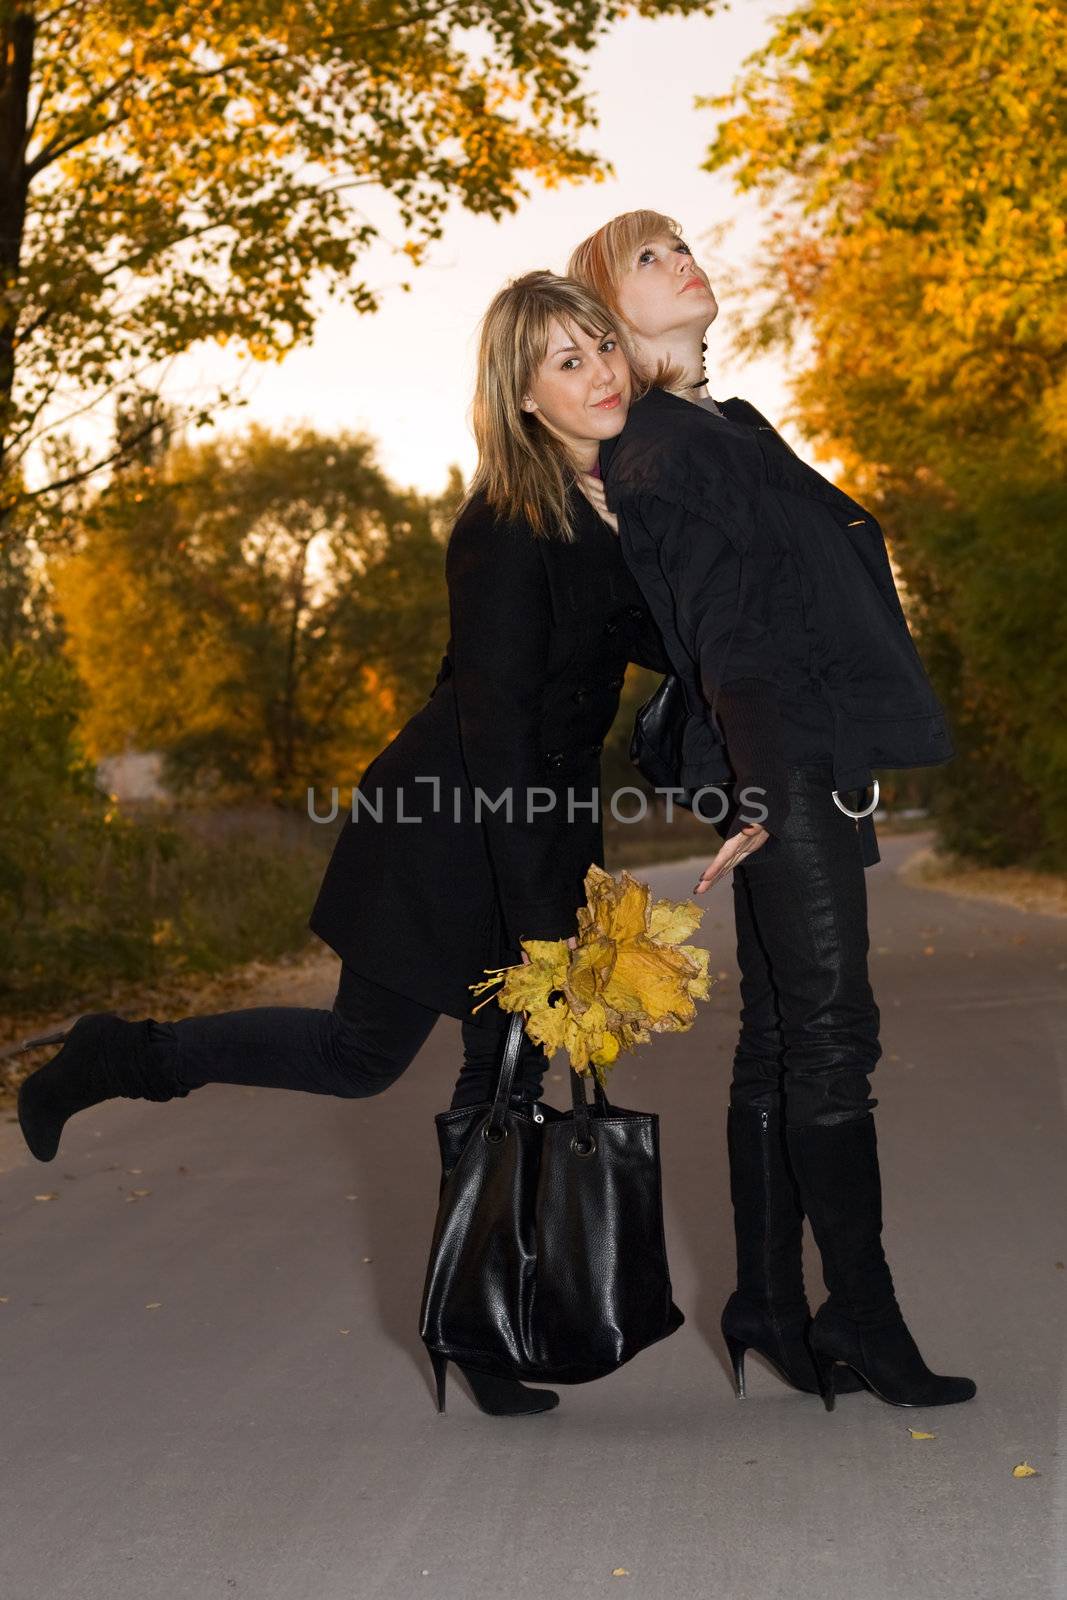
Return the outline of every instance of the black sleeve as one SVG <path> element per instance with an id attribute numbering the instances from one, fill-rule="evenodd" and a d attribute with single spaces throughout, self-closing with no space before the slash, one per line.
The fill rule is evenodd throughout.
<path id="1" fill-rule="evenodd" d="M 671 595 L 678 640 L 693 662 L 707 706 L 717 715 L 734 775 L 740 811 L 729 832 L 731 838 L 760 804 L 768 811 L 763 824 L 771 834 L 779 832 L 790 810 L 782 739 L 775 650 L 762 610 L 761 597 L 748 594 L 743 583 L 745 558 L 721 527 L 655 495 L 641 494 L 626 508 L 627 538 L 649 565 L 654 561 Z M 748 805 L 744 800 L 745 788 L 753 791 Z"/>
<path id="2" fill-rule="evenodd" d="M 672 672 L 673 668 L 666 652 L 660 631 L 652 617 L 647 613 L 628 649 L 628 659 L 636 664 L 664 674 Z"/>
<path id="3" fill-rule="evenodd" d="M 461 752 L 472 792 L 480 788 L 492 803 L 508 788 L 512 794 L 512 819 L 509 823 L 505 806 L 493 813 L 483 802 L 481 819 L 506 927 L 512 938 L 563 939 L 577 933 L 577 907 L 585 902 L 583 886 L 561 880 L 559 863 L 569 858 L 561 846 L 567 823 L 565 806 L 542 811 L 527 820 L 527 788 L 550 787 L 541 742 L 539 707 L 547 668 L 550 612 L 547 576 L 534 537 L 524 525 L 494 519 L 487 510 L 464 513 L 453 531 L 446 554 L 454 682 Z"/>

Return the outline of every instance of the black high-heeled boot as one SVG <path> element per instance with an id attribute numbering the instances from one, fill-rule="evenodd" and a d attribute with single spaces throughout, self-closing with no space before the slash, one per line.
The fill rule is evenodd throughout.
<path id="1" fill-rule="evenodd" d="M 967 1377 L 937 1375 L 927 1367 L 903 1319 L 882 1245 L 882 1198 L 874 1118 L 870 1112 L 856 1119 L 787 1129 L 787 1144 L 800 1195 L 820 1249 L 829 1297 L 814 1317 L 809 1339 L 828 1411 L 833 1409 L 839 1362 L 845 1362 L 881 1400 L 900 1407 L 935 1406 L 963 1402 L 976 1394 L 976 1384 Z"/>
<path id="2" fill-rule="evenodd" d="M 738 1399 L 745 1396 L 744 1355 L 749 1347 L 765 1358 L 791 1386 L 810 1394 L 823 1392 L 807 1341 L 811 1315 L 805 1291 L 802 1260 L 802 1213 L 786 1154 L 780 1110 L 730 1106 L 727 1115 L 727 1142 L 737 1258 L 737 1287 L 727 1301 L 720 1322 L 733 1369 Z M 849 1369 L 838 1371 L 837 1393 L 859 1390 L 863 1384 Z"/>
<path id="3" fill-rule="evenodd" d="M 555 1408 L 559 1403 L 559 1393 L 549 1390 L 527 1389 L 520 1381 L 491 1375 L 454 1362 L 466 1380 L 477 1404 L 484 1413 L 494 1415 L 515 1415 L 538 1414 Z M 438 1412 L 445 1411 L 445 1392 L 448 1358 L 432 1350 L 430 1356 L 435 1376 Z"/>
<path id="4" fill-rule="evenodd" d="M 59 1052 L 24 1080 L 18 1091 L 17 1114 L 21 1130 L 31 1154 L 44 1163 L 56 1156 L 64 1124 L 74 1113 L 116 1096 L 164 1101 L 191 1092 L 149 1066 L 149 1045 L 154 1019 L 128 1021 L 113 1013 L 90 1013 L 78 1018 L 67 1032 L 45 1035 L 24 1041 L 22 1049 L 63 1041 Z"/>

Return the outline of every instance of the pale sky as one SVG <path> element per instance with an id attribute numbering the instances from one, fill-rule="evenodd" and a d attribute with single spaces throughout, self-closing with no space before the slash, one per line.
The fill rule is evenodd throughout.
<path id="1" fill-rule="evenodd" d="M 714 266 L 699 246 L 706 229 L 725 221 L 731 228 L 721 254 L 741 270 L 758 249 L 763 219 L 754 201 L 737 197 L 727 176 L 699 170 L 716 125 L 713 112 L 693 110 L 694 96 L 725 93 L 745 58 L 762 42 L 776 8 L 769 0 L 736 0 L 732 8 L 713 18 L 630 19 L 620 24 L 589 62 L 586 81 L 594 95 L 601 126 L 587 131 L 583 142 L 614 163 L 617 176 L 608 182 L 535 189 L 517 214 L 498 223 L 454 210 L 420 270 L 380 246 L 364 259 L 368 281 L 385 287 L 381 312 L 363 317 L 324 295 L 314 342 L 277 365 L 238 360 L 227 350 L 200 348 L 175 364 L 166 391 L 187 398 L 207 385 L 239 383 L 250 404 L 219 419 L 220 431 L 239 429 L 251 418 L 277 429 L 305 421 L 324 431 L 343 428 L 366 431 L 379 442 L 379 462 L 396 482 L 430 492 L 442 488 L 451 462 L 469 476 L 476 456 L 468 422 L 478 322 L 492 297 L 508 278 L 541 266 L 563 272 L 572 245 L 617 212 L 648 206 L 676 217 L 715 281 Z M 735 302 L 721 291 L 719 316 L 710 333 L 707 366 L 712 393 L 719 399 L 742 393 L 773 421 L 780 420 L 786 403 L 786 373 L 780 360 L 729 362 L 723 336 Z M 390 223 L 390 203 L 381 198 L 363 208 L 383 227 Z M 413 281 L 410 295 L 396 287 L 405 276 Z M 392 244 L 400 242 L 400 228 L 390 228 Z"/>

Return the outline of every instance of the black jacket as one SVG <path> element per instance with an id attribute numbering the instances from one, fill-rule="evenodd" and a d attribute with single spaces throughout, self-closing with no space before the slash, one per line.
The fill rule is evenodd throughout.
<path id="1" fill-rule="evenodd" d="M 574 544 L 535 538 L 525 523 L 500 521 L 481 498 L 462 513 L 450 535 L 445 562 L 452 633 L 429 699 L 370 765 L 358 784 L 357 819 L 344 822 L 310 919 L 310 927 L 350 965 L 373 980 L 449 1015 L 465 1018 L 480 999 L 467 989 L 489 968 L 521 961 L 520 938 L 562 939 L 577 932 L 576 911 L 585 902 L 584 877 L 591 863 L 603 865 L 602 821 L 588 801 L 599 787 L 601 747 L 615 717 L 628 660 L 667 672 L 663 644 L 613 534 L 578 492 L 572 490 L 578 536 Z M 511 788 L 512 820 L 485 805 L 475 817 L 476 788 L 492 803 Z M 542 790 L 533 805 L 546 807 L 527 820 L 526 787 Z"/>
<path id="2" fill-rule="evenodd" d="M 778 832 L 790 809 L 783 768 L 806 751 L 831 761 L 835 786 L 842 796 L 872 784 L 873 769 L 936 765 L 954 755 L 944 714 L 919 657 L 895 588 L 882 531 L 874 516 L 800 459 L 755 408 L 739 398 L 722 402 L 722 417 L 658 388 L 632 405 L 624 432 L 600 448 L 608 506 L 618 513 L 622 551 L 660 627 L 668 654 L 686 689 L 688 712 L 679 782 L 689 787 L 732 782 L 765 788 L 769 832 Z"/>

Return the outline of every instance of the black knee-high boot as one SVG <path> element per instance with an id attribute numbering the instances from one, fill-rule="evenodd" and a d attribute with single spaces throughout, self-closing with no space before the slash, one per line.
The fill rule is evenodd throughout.
<path id="1" fill-rule="evenodd" d="M 809 1339 L 828 1410 L 833 1408 L 837 1362 L 844 1362 L 882 1399 L 897 1406 L 936 1406 L 968 1400 L 977 1389 L 970 1378 L 934 1374 L 926 1365 L 904 1321 L 882 1245 L 882 1197 L 874 1118 L 869 1114 L 835 1123 L 787 1128 L 787 1146 L 802 1202 L 820 1251 L 829 1298 L 814 1316 Z"/>
<path id="2" fill-rule="evenodd" d="M 765 1357 L 791 1385 L 805 1392 L 819 1393 L 821 1388 L 806 1337 L 812 1320 L 804 1286 L 802 1258 L 802 1212 L 787 1159 L 780 1109 L 730 1106 L 727 1115 L 727 1142 L 737 1257 L 737 1287 L 727 1301 L 720 1322 L 733 1367 L 738 1398 L 745 1397 L 744 1356 L 748 1347 Z M 849 1369 L 839 1369 L 836 1388 L 839 1393 L 859 1390 L 863 1384 Z"/>
<path id="3" fill-rule="evenodd" d="M 64 1041 L 59 1052 L 24 1080 L 18 1091 L 17 1112 L 22 1133 L 32 1154 L 43 1163 L 55 1158 L 63 1128 L 70 1115 L 116 1096 L 163 1101 L 188 1094 L 189 1089 L 175 1081 L 159 1056 L 153 1057 L 150 1046 L 155 1019 L 128 1021 L 113 1013 L 91 1013 L 78 1018 L 68 1032 L 27 1041 L 24 1049 L 35 1043 Z"/>

